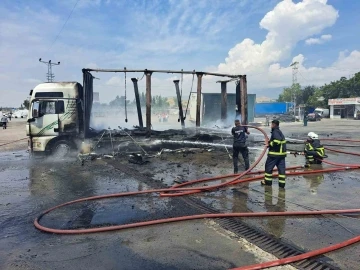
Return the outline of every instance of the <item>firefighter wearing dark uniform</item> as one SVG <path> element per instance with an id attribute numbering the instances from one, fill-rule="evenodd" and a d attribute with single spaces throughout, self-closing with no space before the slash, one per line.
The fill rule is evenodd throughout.
<path id="1" fill-rule="evenodd" d="M 285 186 L 285 180 L 286 176 L 285 173 L 286 167 L 285 163 L 286 153 L 286 142 L 285 138 L 283 134 L 279 128 L 279 120 L 273 120 L 271 126 L 272 130 L 271 133 L 271 137 L 269 141 L 268 148 L 268 155 L 265 166 L 265 174 L 264 181 L 261 182 L 262 185 L 266 185 L 271 186 L 272 184 L 272 177 L 273 179 L 272 173 L 275 166 L 277 167 L 279 175 L 279 187 L 284 188 Z"/>
<path id="2" fill-rule="evenodd" d="M 306 142 L 305 143 L 305 152 L 306 164 L 322 164 L 322 160 L 325 156 L 325 150 L 323 146 L 321 144 L 317 134 L 313 132 L 309 132 L 311 133 L 308 133 L 308 138 Z"/>
<path id="3" fill-rule="evenodd" d="M 247 128 L 248 127 L 241 126 L 240 122 L 239 120 L 235 120 L 235 127 L 233 127 L 231 132 L 234 138 L 233 147 L 233 154 L 234 174 L 238 173 L 238 159 L 239 153 L 241 153 L 245 163 L 245 169 L 248 170 L 249 168 L 249 153 L 248 148 L 246 145 L 246 134 L 250 134 L 250 133 Z"/>

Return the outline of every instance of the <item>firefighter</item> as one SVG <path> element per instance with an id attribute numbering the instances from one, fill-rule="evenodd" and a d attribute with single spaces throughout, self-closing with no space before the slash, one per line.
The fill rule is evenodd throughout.
<path id="1" fill-rule="evenodd" d="M 309 132 L 307 141 L 305 143 L 305 151 L 306 165 L 315 164 L 322 164 L 322 161 L 325 156 L 325 150 L 323 146 L 321 144 L 317 134 L 313 132 Z"/>
<path id="2" fill-rule="evenodd" d="M 286 153 L 286 142 L 285 138 L 283 134 L 279 128 L 279 120 L 273 120 L 271 126 L 272 131 L 271 132 L 271 137 L 268 146 L 269 150 L 268 155 L 265 166 L 265 175 L 264 180 L 260 183 L 263 185 L 272 186 L 272 173 L 275 166 L 277 167 L 279 175 L 279 188 L 285 188 L 285 180 L 286 176 L 285 173 L 286 167 L 285 163 Z"/>
<path id="3" fill-rule="evenodd" d="M 246 144 L 246 134 L 250 134 L 250 133 L 247 128 L 247 127 L 241 125 L 239 120 L 235 120 L 235 127 L 233 127 L 231 132 L 234 138 L 233 149 L 233 158 L 234 170 L 234 174 L 238 173 L 238 159 L 239 153 L 241 153 L 245 163 L 245 169 L 248 170 L 250 166 L 249 165 L 249 152 L 248 148 Z"/>

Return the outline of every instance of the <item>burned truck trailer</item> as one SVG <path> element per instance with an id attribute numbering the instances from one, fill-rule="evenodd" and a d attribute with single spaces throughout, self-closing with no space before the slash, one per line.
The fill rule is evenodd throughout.
<path id="1" fill-rule="evenodd" d="M 226 77 L 239 81 L 237 89 L 240 89 L 240 84 L 243 91 L 237 91 L 238 96 L 246 94 L 246 75 L 234 75 L 204 72 L 189 71 L 155 70 L 129 70 L 125 69 L 83 69 L 83 85 L 77 82 L 59 82 L 43 83 L 36 86 L 30 93 L 30 111 L 28 117 L 26 128 L 29 139 L 29 147 L 32 153 L 34 152 L 57 153 L 61 156 L 68 154 L 71 149 L 78 150 L 84 141 L 91 138 L 94 134 L 93 130 L 90 127 L 90 121 L 94 97 L 93 82 L 94 77 L 90 72 L 116 72 L 131 73 L 142 72 L 146 77 L 146 126 L 144 129 L 149 137 L 152 132 L 151 126 L 151 75 L 156 72 L 160 73 L 189 74 L 197 77 L 197 87 L 195 117 L 196 127 L 200 127 L 200 117 L 202 93 L 202 79 L 203 75 Z M 138 114 L 139 127 L 143 128 L 142 116 L 137 83 L 137 78 L 132 78 L 134 85 L 134 89 Z M 181 102 L 181 96 L 179 93 L 178 80 L 174 80 L 175 88 L 178 97 L 179 113 L 182 127 L 185 127 L 184 122 L 185 118 L 182 113 Z M 247 116 L 247 99 L 241 98 L 241 104 L 237 103 L 237 111 Z M 221 111 L 222 119 L 224 116 L 223 105 Z M 222 98 L 227 97 L 223 93 L 223 83 L 222 86 Z"/>

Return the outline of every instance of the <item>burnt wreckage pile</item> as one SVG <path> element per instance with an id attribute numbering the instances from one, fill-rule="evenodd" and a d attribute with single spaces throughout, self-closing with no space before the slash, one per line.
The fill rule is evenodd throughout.
<path id="1" fill-rule="evenodd" d="M 225 136 L 207 129 L 184 128 L 180 130 L 172 129 L 161 131 L 151 131 L 152 136 L 148 138 L 146 129 L 131 129 L 105 130 L 92 133 L 92 139 L 94 142 L 94 151 L 98 153 L 104 153 L 109 152 L 113 144 L 116 152 L 119 155 L 130 153 L 158 152 L 164 149 L 175 150 L 173 149 L 194 148 L 205 148 L 203 149 L 215 148 L 225 152 L 225 147 L 230 147 L 232 138 L 230 134 Z"/>

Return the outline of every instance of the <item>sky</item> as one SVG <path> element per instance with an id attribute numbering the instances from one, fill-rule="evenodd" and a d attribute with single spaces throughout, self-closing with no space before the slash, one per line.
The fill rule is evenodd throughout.
<path id="1" fill-rule="evenodd" d="M 47 65 L 39 62 L 39 58 L 62 64 L 53 67 L 56 81 L 82 81 L 82 68 L 105 68 L 194 70 L 247 75 L 248 92 L 276 99 L 282 88 L 292 85 L 292 69 L 288 66 L 295 61 L 299 62 L 297 80 L 302 85 L 322 85 L 338 79 L 343 76 L 349 77 L 360 70 L 360 19 L 358 15 L 360 1 L 350 0 L 282 0 L 122 0 L 2 0 L 0 6 L 0 106 L 19 106 L 36 85 L 46 80 Z M 123 97 L 126 87 L 127 99 L 134 99 L 131 77 L 138 77 L 140 91 L 145 91 L 145 79 L 140 80 L 143 74 L 127 73 L 126 81 L 123 74 L 93 73 L 100 80 L 95 80 L 95 91 L 100 92 L 100 102 L 109 102 L 118 95 Z M 152 95 L 175 96 L 174 79 L 182 79 L 183 95 L 187 98 L 190 91 L 196 89 L 196 80 L 190 75 L 154 74 L 152 76 Z M 203 92 L 220 92 L 219 78 L 208 76 L 203 78 Z M 228 83 L 228 93 L 235 92 L 235 82 Z"/>

